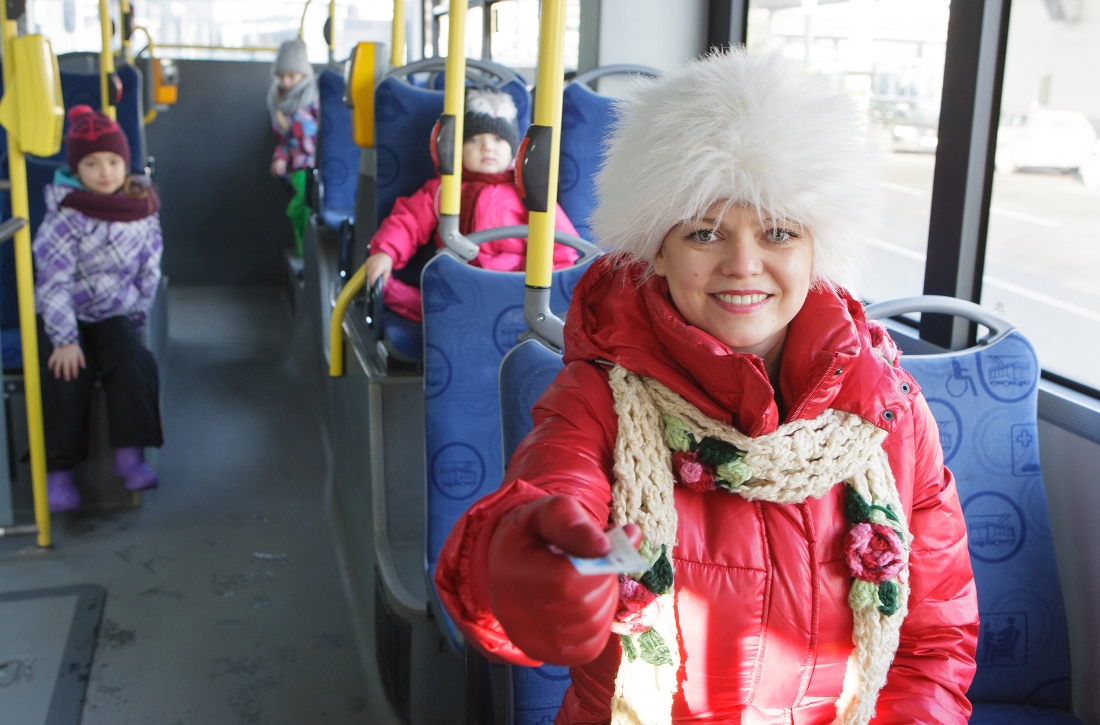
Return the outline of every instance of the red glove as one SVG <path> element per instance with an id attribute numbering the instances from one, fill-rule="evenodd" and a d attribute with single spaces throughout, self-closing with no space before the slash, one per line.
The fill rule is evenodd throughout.
<path id="1" fill-rule="evenodd" d="M 554 494 L 517 507 L 501 520 L 492 536 L 488 553 L 490 608 L 513 643 L 531 658 L 554 664 L 575 666 L 591 662 L 603 651 L 610 635 L 610 625 L 619 601 L 619 586 L 616 574 L 581 576 L 567 557 L 549 549 L 550 544 L 569 555 L 588 558 L 603 556 L 610 552 L 611 544 L 601 528 L 581 505 L 569 497 Z"/>

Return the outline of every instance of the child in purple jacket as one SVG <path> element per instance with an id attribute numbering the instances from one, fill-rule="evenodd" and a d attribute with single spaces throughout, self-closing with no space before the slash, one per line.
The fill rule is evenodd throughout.
<path id="1" fill-rule="evenodd" d="M 157 487 L 157 475 L 145 464 L 143 447 L 162 445 L 157 365 L 138 337 L 159 284 L 162 247 L 158 197 L 144 176 L 129 176 L 130 152 L 125 135 L 114 120 L 82 104 L 69 110 L 70 129 L 67 138 L 68 169 L 61 168 L 44 191 L 48 211 L 33 240 L 36 279 L 36 308 L 40 316 L 39 335 L 50 511 L 78 509 L 81 501 L 72 476 L 74 467 L 88 455 L 89 408 L 95 380 L 98 376 L 106 392 L 111 445 L 115 448 L 115 472 L 133 492 Z"/>

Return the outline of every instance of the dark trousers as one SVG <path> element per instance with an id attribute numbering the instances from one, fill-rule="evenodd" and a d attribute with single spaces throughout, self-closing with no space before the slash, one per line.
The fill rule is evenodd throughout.
<path id="1" fill-rule="evenodd" d="M 65 381 L 55 376 L 46 366 L 53 348 L 39 319 L 39 350 L 47 462 L 48 470 L 69 470 L 88 457 L 90 408 L 96 380 L 100 381 L 105 391 L 109 426 L 109 437 L 112 447 L 159 447 L 163 442 L 159 401 L 159 383 L 157 365 L 150 351 L 143 346 L 130 318 L 119 316 L 96 323 L 79 323 L 80 344 L 87 364 L 75 380 Z"/>

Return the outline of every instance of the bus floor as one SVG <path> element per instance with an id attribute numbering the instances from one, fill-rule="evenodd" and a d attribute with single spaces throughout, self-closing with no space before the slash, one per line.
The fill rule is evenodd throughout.
<path id="1" fill-rule="evenodd" d="M 156 462 L 161 488 L 145 494 L 142 507 L 106 516 L 53 515 L 54 549 L 39 552 L 30 537 L 0 539 L 0 593 L 90 582 L 106 588 L 107 596 L 83 711 L 82 725 L 235 725 L 239 723 L 363 723 L 383 720 L 373 710 L 359 655 L 325 506 L 328 475 L 316 357 L 293 324 L 282 290 L 274 288 L 189 287 L 170 291 L 170 341 L 161 372 L 165 443 Z"/>

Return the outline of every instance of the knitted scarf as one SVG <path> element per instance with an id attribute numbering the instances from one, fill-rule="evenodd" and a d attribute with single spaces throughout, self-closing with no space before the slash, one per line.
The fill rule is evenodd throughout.
<path id="1" fill-rule="evenodd" d="M 60 206 L 72 208 L 92 218 L 110 222 L 135 222 L 157 213 L 160 208 L 160 200 L 154 189 L 149 185 L 147 188 L 148 196 L 141 198 L 132 197 L 120 191 L 112 194 L 101 194 L 80 189 L 74 189 L 60 202 Z"/>
<path id="2" fill-rule="evenodd" d="M 277 77 L 273 80 L 267 95 L 267 104 L 273 127 L 280 128 L 276 114 L 277 110 L 282 112 L 288 119 L 292 119 L 295 113 L 301 109 L 317 103 L 319 99 L 319 93 L 316 76 L 312 75 L 305 78 L 288 91 L 282 94 Z"/>
<path id="3" fill-rule="evenodd" d="M 614 524 L 636 523 L 646 536 L 640 551 L 652 567 L 640 577 L 620 577 L 621 601 L 612 630 L 619 634 L 623 651 L 611 707 L 613 725 L 669 725 L 680 660 L 671 553 L 676 542 L 677 520 L 673 489 L 677 481 L 696 490 L 724 489 L 754 502 L 797 503 L 824 495 L 840 481 L 847 483 L 845 514 L 852 526 L 844 545 L 853 577 L 848 601 L 853 613 L 853 649 L 838 702 L 836 724 L 864 725 L 874 716 L 875 704 L 897 648 L 909 592 L 908 564 L 910 535 L 887 456 L 881 445 L 887 433 L 856 415 L 829 409 L 813 420 L 791 421 L 770 434 L 751 439 L 728 424 L 715 421 L 660 383 L 617 366 L 609 373 L 618 421 L 611 514 Z"/>

